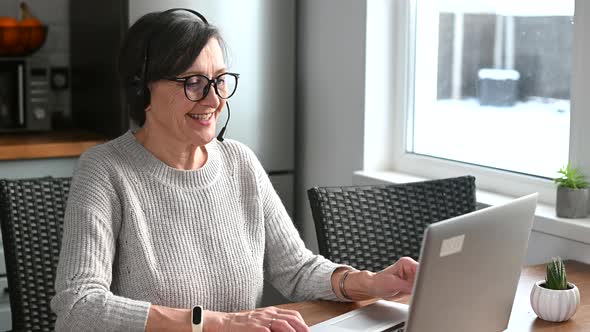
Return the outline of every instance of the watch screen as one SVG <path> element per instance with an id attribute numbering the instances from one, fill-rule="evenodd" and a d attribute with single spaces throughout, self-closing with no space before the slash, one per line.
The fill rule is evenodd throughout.
<path id="1" fill-rule="evenodd" d="M 193 308 L 192 317 L 192 324 L 199 325 L 197 324 L 201 324 L 202 318 L 202 308 L 197 306 Z"/>

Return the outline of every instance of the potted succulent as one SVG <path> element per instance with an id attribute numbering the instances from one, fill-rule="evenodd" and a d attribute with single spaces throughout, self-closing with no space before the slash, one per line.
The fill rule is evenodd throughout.
<path id="1" fill-rule="evenodd" d="M 578 169 L 569 165 L 560 169 L 558 173 L 562 175 L 554 180 L 558 186 L 557 190 L 556 205 L 556 213 L 558 217 L 573 218 L 585 218 L 588 214 L 588 207 L 589 193 L 588 182 L 586 182 L 585 176 L 580 173 Z"/>
<path id="2" fill-rule="evenodd" d="M 552 262 L 548 263 L 546 270 L 546 280 L 542 280 L 535 283 L 530 294 L 530 300 L 532 308 L 538 317 L 544 320 L 555 322 L 561 322 L 570 319 L 575 313 L 580 302 L 580 294 L 578 288 L 573 284 L 567 281 L 565 266 L 560 257 L 552 258 Z"/>

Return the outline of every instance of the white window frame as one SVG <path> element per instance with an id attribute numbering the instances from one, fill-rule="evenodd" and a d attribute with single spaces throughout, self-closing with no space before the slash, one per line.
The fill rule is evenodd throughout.
<path id="1" fill-rule="evenodd" d="M 413 88 L 412 83 L 414 79 L 414 31 L 410 30 L 415 27 L 413 14 L 417 0 L 401 0 L 394 3 L 392 17 L 398 30 L 393 36 L 393 74 L 391 85 L 394 89 L 392 105 L 393 113 L 392 135 L 393 148 L 389 165 L 392 171 L 406 173 L 429 178 L 442 178 L 470 174 L 476 177 L 478 188 L 511 196 L 518 196 L 536 192 L 540 193 L 540 201 L 550 204 L 555 203 L 555 186 L 551 180 L 527 175 L 436 158 L 406 152 L 408 132 L 408 118 L 413 112 Z M 590 1 L 577 0 L 575 5 L 572 65 L 570 131 L 569 159 L 572 164 L 578 166 L 585 174 L 590 175 L 590 144 L 585 142 L 590 142 L 590 93 L 584 88 L 590 85 L 590 65 L 586 59 L 590 59 L 590 34 L 585 34 L 583 30 L 590 31 Z"/>

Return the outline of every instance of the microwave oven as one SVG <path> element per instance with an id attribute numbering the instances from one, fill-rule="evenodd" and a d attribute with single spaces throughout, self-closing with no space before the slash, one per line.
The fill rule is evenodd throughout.
<path id="1" fill-rule="evenodd" d="M 42 131 L 51 130 L 51 98 L 50 69 L 47 61 L 41 58 L 22 57 L 6 57 L 0 59 L 0 132 Z"/>

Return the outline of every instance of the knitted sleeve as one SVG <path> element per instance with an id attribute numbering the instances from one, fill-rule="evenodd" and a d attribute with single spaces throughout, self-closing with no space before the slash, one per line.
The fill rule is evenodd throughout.
<path id="1" fill-rule="evenodd" d="M 332 289 L 330 278 L 334 270 L 341 266 L 330 261 L 319 255 L 315 255 L 307 249 L 279 197 L 273 187 L 267 175 L 259 161 L 253 156 L 252 162 L 258 185 L 259 193 L 264 212 L 266 241 L 264 266 L 268 279 L 282 295 L 293 301 L 301 301 L 315 299 L 338 300 Z"/>
<path id="2" fill-rule="evenodd" d="M 108 173 L 99 158 L 89 153 L 81 157 L 71 186 L 65 215 L 63 237 L 55 284 L 56 294 L 51 303 L 52 310 L 57 314 L 56 331 L 144 331 L 150 306 L 148 302 L 138 301 L 114 295 L 110 290 L 113 262 L 116 250 L 116 241 L 121 218 L 120 205 Z"/>

